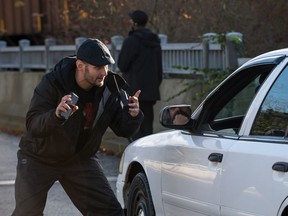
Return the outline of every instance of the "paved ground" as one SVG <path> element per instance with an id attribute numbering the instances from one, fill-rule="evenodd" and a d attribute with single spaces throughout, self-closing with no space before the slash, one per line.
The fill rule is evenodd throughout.
<path id="1" fill-rule="evenodd" d="M 18 144 L 20 137 L 9 135 L 4 133 L 0 133 L 0 200 L 0 216 L 7 216 L 11 215 L 15 204 L 14 199 L 14 182 L 16 174 L 16 165 L 17 161 L 16 157 L 16 153 L 18 149 Z M 82 216 L 79 212 L 74 206 L 63 190 L 59 183 L 55 183 L 49 192 L 48 196 L 48 200 L 44 212 L 44 216 Z M 115 191 L 115 187 L 116 179 L 118 173 L 118 169 L 120 158 L 113 155 L 108 155 L 102 153 L 98 155 L 104 169 L 106 175 L 114 191 Z M 119 140 L 112 136 L 107 140 L 111 140 L 116 143 L 119 143 Z M 116 147 L 120 151 L 123 147 L 117 144 Z"/>

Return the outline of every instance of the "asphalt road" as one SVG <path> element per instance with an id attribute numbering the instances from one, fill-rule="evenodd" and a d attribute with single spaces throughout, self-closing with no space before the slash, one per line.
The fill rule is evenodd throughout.
<path id="1" fill-rule="evenodd" d="M 16 136 L 9 135 L 4 133 L 0 133 L 0 216 L 7 216 L 11 215 L 14 208 L 15 203 L 14 198 L 14 182 L 16 175 L 16 167 L 17 161 L 16 154 L 18 149 L 18 145 L 20 137 Z M 48 194 L 48 197 L 44 213 L 45 216 L 81 216 L 80 212 L 77 210 L 62 188 L 60 184 L 56 182 L 50 190 Z M 107 155 L 99 153 L 98 156 L 102 164 L 105 173 L 115 193 L 115 186 L 120 158 L 115 156 Z"/>

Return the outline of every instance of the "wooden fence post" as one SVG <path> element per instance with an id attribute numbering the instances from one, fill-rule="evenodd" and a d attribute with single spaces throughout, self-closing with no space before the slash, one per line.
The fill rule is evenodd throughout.
<path id="1" fill-rule="evenodd" d="M 3 48 L 7 46 L 7 42 L 6 41 L 0 40 L 0 48 Z"/>
<path id="2" fill-rule="evenodd" d="M 225 47 L 226 59 L 227 67 L 231 69 L 237 69 L 239 65 L 238 63 L 238 59 L 240 56 L 242 51 L 241 51 L 243 43 L 243 36 L 241 33 L 235 32 L 230 32 L 225 35 Z"/>
<path id="3" fill-rule="evenodd" d="M 46 68 L 46 72 L 47 74 L 50 70 L 50 61 L 51 57 L 50 48 L 51 46 L 56 45 L 56 40 L 53 38 L 49 38 L 45 39 L 45 60 Z"/>
<path id="4" fill-rule="evenodd" d="M 30 41 L 27 39 L 21 39 L 19 42 L 19 47 L 20 51 L 19 56 L 20 54 L 19 58 L 20 56 L 19 61 L 19 68 L 20 72 L 24 72 L 24 47 L 30 46 Z"/>
<path id="5" fill-rule="evenodd" d="M 76 45 L 75 54 L 76 54 L 78 49 L 83 42 L 87 40 L 87 38 L 85 37 L 77 37 L 75 40 L 75 47 Z"/>
<path id="6" fill-rule="evenodd" d="M 164 34 L 158 34 L 159 37 L 161 41 L 161 44 L 167 44 L 168 40 L 168 36 Z"/>
<path id="7" fill-rule="evenodd" d="M 203 63 L 202 67 L 204 68 L 208 68 L 210 67 L 209 62 L 209 49 L 210 49 L 209 45 L 210 43 L 214 43 L 216 42 L 216 38 L 217 34 L 215 33 L 205 33 L 204 35 L 203 33 L 202 39 L 203 57 Z"/>
<path id="8" fill-rule="evenodd" d="M 124 37 L 120 35 L 116 35 L 111 37 L 111 54 L 113 57 L 115 61 L 115 64 L 110 66 L 111 68 L 112 66 L 112 70 L 115 71 L 117 70 L 117 64 L 119 53 L 117 50 L 117 46 L 122 45 L 123 41 L 124 41 Z"/>

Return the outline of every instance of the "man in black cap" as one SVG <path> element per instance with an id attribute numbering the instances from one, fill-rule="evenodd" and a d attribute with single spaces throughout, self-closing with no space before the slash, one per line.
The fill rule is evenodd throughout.
<path id="1" fill-rule="evenodd" d="M 17 154 L 18 158 L 17 173 L 15 185 L 15 192 L 16 206 L 12 216 L 38 216 L 43 215 L 47 194 L 55 181 L 59 181 L 62 186 L 74 204 L 83 215 L 112 216 L 118 216 L 123 215 L 122 209 L 111 188 L 95 155 L 100 146 L 102 137 L 109 126 L 118 136 L 130 137 L 137 131 L 143 118 L 143 114 L 139 109 L 138 99 L 140 90 L 128 98 L 128 107 L 123 107 L 120 94 L 126 87 L 126 82 L 118 75 L 108 70 L 108 65 L 115 63 L 107 47 L 100 41 L 96 39 L 88 39 L 78 49 L 77 56 L 64 58 L 54 67 L 53 71 L 45 75 L 35 89 L 26 118 L 26 132 L 22 137 L 19 145 L 20 149 Z"/>
<path id="2" fill-rule="evenodd" d="M 160 101 L 160 92 L 159 88 L 162 81 L 163 70 L 162 69 L 162 54 L 159 36 L 147 28 L 145 27 L 148 21 L 148 16 L 143 10 L 137 10 L 129 14 L 132 22 L 131 30 L 127 38 L 124 40 L 118 60 L 118 66 L 129 85 L 128 91 L 131 95 L 136 89 L 141 89 L 141 94 L 139 98 L 139 105 L 144 114 L 144 119 L 142 124 L 138 133 L 133 136 L 131 140 L 134 140 L 153 133 L 153 126 L 154 114 L 153 107 L 158 99 Z"/>

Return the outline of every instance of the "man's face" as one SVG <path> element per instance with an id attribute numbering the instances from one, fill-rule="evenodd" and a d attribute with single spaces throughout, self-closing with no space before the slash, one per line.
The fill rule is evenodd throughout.
<path id="1" fill-rule="evenodd" d="M 130 27 L 131 31 L 134 31 L 136 26 L 138 25 L 135 23 L 134 22 L 131 18 L 129 22 L 130 22 Z"/>
<path id="2" fill-rule="evenodd" d="M 107 76 L 108 70 L 108 65 L 100 66 L 99 67 L 97 66 L 91 65 L 87 63 L 84 63 L 84 78 L 87 83 L 91 85 L 91 87 L 95 86 L 100 87 L 102 87 L 104 83 L 105 77 Z"/>

